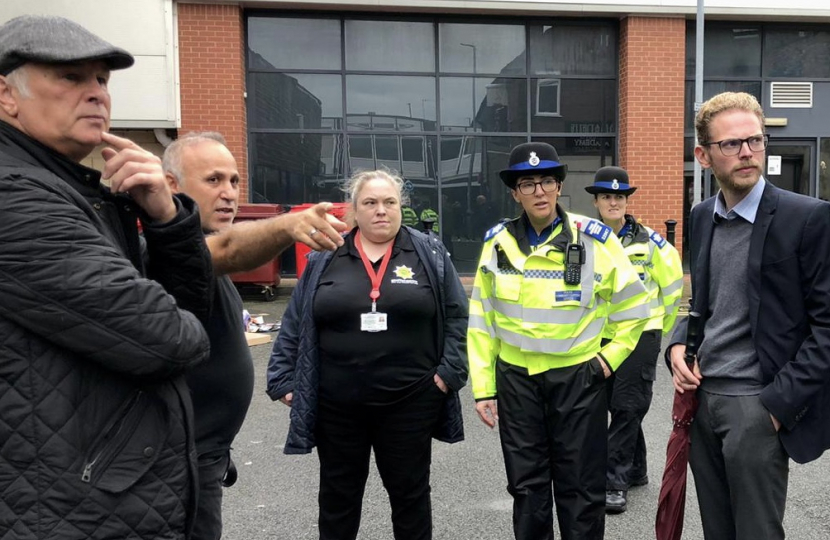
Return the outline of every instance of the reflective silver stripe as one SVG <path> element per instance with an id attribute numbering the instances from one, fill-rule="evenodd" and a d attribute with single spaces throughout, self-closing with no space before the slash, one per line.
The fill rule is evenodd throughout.
<path id="1" fill-rule="evenodd" d="M 683 279 L 680 279 L 662 288 L 662 293 L 664 296 L 668 296 L 675 292 L 683 287 Z"/>
<path id="2" fill-rule="evenodd" d="M 646 319 L 650 318 L 650 311 L 647 305 L 641 304 L 625 310 L 609 314 L 609 320 L 616 322 L 625 320 L 642 319 Z"/>
<path id="3" fill-rule="evenodd" d="M 493 301 L 492 297 L 488 297 L 486 298 L 482 298 L 479 300 L 482 306 L 482 309 L 486 312 L 488 312 L 493 311 L 494 307 L 493 305 Z"/>
<path id="4" fill-rule="evenodd" d="M 599 319 L 592 321 L 580 334 L 564 339 L 546 339 L 534 337 L 529 337 L 500 328 L 496 328 L 496 334 L 503 342 L 525 351 L 537 353 L 552 354 L 558 354 L 567 353 L 580 344 L 591 339 L 598 337 L 604 326 L 604 319 Z"/>
<path id="5" fill-rule="evenodd" d="M 471 296 L 471 300 L 476 301 L 481 301 L 482 297 L 481 296 L 481 291 L 480 287 L 474 287 Z"/>
<path id="6" fill-rule="evenodd" d="M 484 316 L 478 315 L 470 315 L 468 319 L 468 329 L 481 330 L 487 332 L 491 338 L 495 339 L 495 334 L 490 326 L 487 325 Z"/>
<path id="7" fill-rule="evenodd" d="M 654 297 L 649 303 L 649 308 L 652 309 L 659 308 L 663 306 L 663 305 L 658 297 Z"/>
<path id="8" fill-rule="evenodd" d="M 513 304 L 502 301 L 494 297 L 492 306 L 495 311 L 513 320 L 531 323 L 550 324 L 577 324 L 588 316 L 594 313 L 595 309 L 587 310 L 583 308 L 573 309 L 563 309 L 560 307 L 540 308 L 528 308 L 518 304 Z"/>
<path id="9" fill-rule="evenodd" d="M 614 304 L 618 304 L 637 296 L 643 292 L 643 285 L 639 280 L 628 284 L 623 290 L 613 293 L 611 302 Z"/>

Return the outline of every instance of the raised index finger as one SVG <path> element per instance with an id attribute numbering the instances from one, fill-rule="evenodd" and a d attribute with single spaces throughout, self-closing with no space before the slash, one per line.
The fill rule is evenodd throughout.
<path id="1" fill-rule="evenodd" d="M 108 132 L 102 132 L 102 141 L 119 150 L 122 150 L 130 148 L 138 148 L 138 145 L 134 142 L 132 140 L 114 135 Z"/>

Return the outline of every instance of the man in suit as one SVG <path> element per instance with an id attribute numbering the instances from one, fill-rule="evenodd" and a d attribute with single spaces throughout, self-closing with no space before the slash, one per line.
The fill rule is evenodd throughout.
<path id="1" fill-rule="evenodd" d="M 830 246 L 830 204 L 776 188 L 762 176 L 768 137 L 764 132 L 764 114 L 756 99 L 749 94 L 726 92 L 706 101 L 696 117 L 695 126 L 700 144 L 694 149 L 697 160 L 711 169 L 721 188 L 718 195 L 693 208 L 689 221 L 690 259 L 692 278 L 692 309 L 703 314 L 704 336 L 692 370 L 684 362 L 686 323 L 678 326 L 667 355 L 673 374 L 673 383 L 678 392 L 696 391 L 701 403 L 691 427 L 690 461 L 695 481 L 706 540 L 784 539 L 783 521 L 788 482 L 789 458 L 801 464 L 818 458 L 830 444 L 830 423 L 825 422 L 830 409 Z"/>

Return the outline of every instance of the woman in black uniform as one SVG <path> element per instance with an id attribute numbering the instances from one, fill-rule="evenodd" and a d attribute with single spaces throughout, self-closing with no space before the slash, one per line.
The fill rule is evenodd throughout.
<path id="1" fill-rule="evenodd" d="M 391 504 L 395 540 L 432 539 L 430 488 L 431 437 L 451 443 L 464 439 L 458 390 L 465 384 L 467 375 L 466 343 L 467 298 L 449 257 L 438 237 L 401 226 L 402 179 L 383 170 L 358 173 L 345 186 L 353 205 L 356 227 L 345 237 L 345 244 L 334 252 L 311 253 L 307 267 L 293 293 L 268 367 L 268 394 L 291 406 L 291 421 L 285 453 L 307 453 L 316 445 L 320 462 L 319 527 L 321 540 L 343 540 L 357 538 L 363 495 L 372 450 Z"/>

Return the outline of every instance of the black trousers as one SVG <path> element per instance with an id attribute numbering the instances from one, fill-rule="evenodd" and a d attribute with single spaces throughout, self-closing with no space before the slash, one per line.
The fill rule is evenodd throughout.
<path id="1" fill-rule="evenodd" d="M 562 540 L 601 540 L 604 536 L 605 514 L 605 469 L 607 457 L 607 406 L 604 375 L 597 359 L 586 363 L 529 376 L 527 370 L 498 361 L 496 372 L 500 436 L 508 482 L 508 490 L 514 499 L 513 512 L 514 535 L 517 540 L 553 540 L 553 498 Z"/>
<path id="2" fill-rule="evenodd" d="M 229 451 L 225 450 L 199 457 L 198 465 L 199 483 L 198 503 L 196 516 L 190 540 L 219 540 L 222 536 L 222 515 L 223 481 L 232 464 Z"/>
<path id="3" fill-rule="evenodd" d="M 365 484 L 368 476 L 371 450 L 375 451 L 375 459 L 381 479 L 390 499 L 394 536 L 395 540 L 430 540 L 432 536 L 431 500 L 430 495 L 431 435 L 437 423 L 446 396 L 431 380 L 424 387 L 402 402 L 386 406 L 344 405 L 321 399 L 318 408 L 316 435 L 318 455 L 320 461 L 319 528 L 320 540 L 355 540 L 359 529 Z"/>
<path id="4" fill-rule="evenodd" d="M 653 383 L 656 377 L 656 364 L 660 350 L 661 330 L 644 331 L 634 350 L 606 383 L 608 394 L 608 407 L 611 417 L 608 433 L 608 460 L 606 474 L 606 490 L 629 490 L 631 480 L 640 478 L 647 475 L 647 450 L 642 426 L 642 422 L 650 407 L 653 395 Z"/>
<path id="5" fill-rule="evenodd" d="M 690 461 L 699 502 L 705 540 L 782 540 L 786 537 L 783 526 L 789 470 L 788 457 L 775 430 L 768 412 L 761 402 L 759 396 L 727 396 L 712 394 L 698 389 L 699 408 L 691 427 Z"/>

